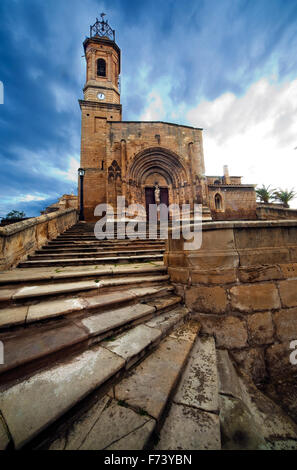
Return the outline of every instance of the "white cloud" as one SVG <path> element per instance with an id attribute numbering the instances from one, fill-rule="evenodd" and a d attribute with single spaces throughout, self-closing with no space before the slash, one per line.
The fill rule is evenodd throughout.
<path id="1" fill-rule="evenodd" d="M 204 128 L 204 150 L 207 174 L 213 175 L 222 174 L 222 166 L 228 163 L 231 175 L 244 176 L 243 183 L 263 184 L 272 186 L 297 190 L 296 178 L 297 168 L 297 80 L 280 84 L 261 79 L 250 87 L 243 96 L 237 97 L 231 93 L 226 93 L 211 102 L 204 101 L 194 108 L 188 111 L 187 118 L 191 125 Z M 292 205 L 297 207 L 297 199 Z"/>
<path id="2" fill-rule="evenodd" d="M 80 165 L 79 157 L 76 158 L 72 157 L 70 159 L 68 171 L 67 169 L 66 173 L 66 177 L 68 181 L 71 181 L 77 183 L 78 179 L 78 169 Z"/>
<path id="3" fill-rule="evenodd" d="M 73 95 L 73 90 L 62 87 L 56 83 L 51 87 L 51 91 L 54 97 L 55 101 L 55 106 L 58 113 L 66 112 L 72 109 L 76 111 L 77 102 Z"/>
<path id="4" fill-rule="evenodd" d="M 69 157 L 68 169 L 64 171 L 54 167 L 48 168 L 49 172 L 53 174 L 52 175 L 68 182 L 72 182 L 77 183 L 78 179 L 78 169 L 80 165 L 79 157 L 75 158 L 76 157 Z"/>
<path id="5" fill-rule="evenodd" d="M 44 200 L 48 197 L 46 196 L 42 196 L 34 194 L 28 194 L 24 195 L 21 195 L 15 198 L 15 201 L 18 202 L 23 202 L 40 201 Z"/>
<path id="6" fill-rule="evenodd" d="M 165 76 L 160 78 L 154 87 L 147 96 L 146 101 L 146 106 L 140 118 L 140 121 L 174 121 L 182 122 L 185 115 L 185 104 L 181 101 L 177 106 L 172 100 L 172 90 L 173 82 L 169 76 Z"/>
<path id="7" fill-rule="evenodd" d="M 156 121 L 164 119 L 165 113 L 163 101 L 160 95 L 160 94 L 155 91 L 153 91 L 149 94 L 148 99 L 148 103 L 146 108 L 140 118 L 141 121 Z"/>

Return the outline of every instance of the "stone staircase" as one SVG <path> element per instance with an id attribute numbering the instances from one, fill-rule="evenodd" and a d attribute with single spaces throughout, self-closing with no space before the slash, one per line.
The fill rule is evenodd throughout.
<path id="1" fill-rule="evenodd" d="M 0 366 L 0 449 L 159 449 L 157 450 L 243 448 L 254 445 L 258 448 L 296 448 L 297 436 L 296 426 L 274 404 L 261 394 L 260 398 L 246 379 L 238 376 L 227 354 L 223 351 L 217 351 L 213 337 L 199 337 L 200 324 L 193 319 L 170 283 L 166 268 L 162 261 L 164 246 L 161 240 L 96 240 L 92 232 L 93 225 L 77 224 L 30 257 L 15 270 L 0 273 L 0 339 L 4 346 L 4 364 Z M 246 428 L 243 432 L 238 414 L 229 412 L 235 401 L 246 410 Z M 255 422 L 261 437 L 256 441 L 249 433 Z"/>
<path id="2" fill-rule="evenodd" d="M 188 321 L 189 312 L 181 305 L 181 298 L 175 294 L 163 262 L 164 242 L 159 240 L 110 240 L 100 241 L 95 238 L 92 224 L 77 224 L 21 263 L 17 269 L 0 273 L 0 339 L 4 346 L 4 364 L 0 366 L 0 448 L 19 448 L 31 446 L 61 420 L 93 393 L 105 387 L 107 383 L 116 381 L 152 351 L 156 349 L 163 340 L 177 328 L 190 328 Z"/>

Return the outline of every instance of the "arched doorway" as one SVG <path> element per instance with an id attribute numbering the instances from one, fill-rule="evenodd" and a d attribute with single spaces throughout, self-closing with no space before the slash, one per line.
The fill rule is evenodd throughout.
<path id="1" fill-rule="evenodd" d="M 149 204 L 165 204 L 168 208 L 169 204 L 169 186 L 170 182 L 168 182 L 166 178 L 160 173 L 154 171 L 154 172 L 148 174 L 144 181 L 145 199 L 146 213 L 148 218 L 149 212 Z M 158 199 L 156 199 L 156 191 L 158 191 Z"/>
<path id="2" fill-rule="evenodd" d="M 185 167 L 178 155 L 170 150 L 159 147 L 154 147 L 143 150 L 135 156 L 127 171 L 127 180 L 128 184 L 127 191 L 127 196 L 130 203 L 136 203 L 141 204 L 146 207 L 150 204 L 155 203 L 154 190 L 157 182 L 160 189 L 160 201 L 167 205 L 174 204 L 180 205 L 189 202 L 193 200 L 191 191 L 192 189 L 190 180 L 189 169 Z"/>

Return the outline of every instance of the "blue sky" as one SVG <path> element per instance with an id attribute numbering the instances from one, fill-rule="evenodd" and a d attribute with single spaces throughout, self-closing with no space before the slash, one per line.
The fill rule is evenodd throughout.
<path id="1" fill-rule="evenodd" d="M 296 179 L 297 165 L 297 0 L 86 0 L 0 0 L 0 79 L 4 86 L 4 104 L 0 104 L 0 217 L 12 209 L 24 210 L 28 216 L 38 215 L 40 210 L 65 193 L 76 192 L 76 172 L 79 165 L 80 139 L 80 110 L 77 100 L 82 97 L 85 73 L 82 43 L 95 19 L 104 11 L 116 33 L 116 40 L 122 51 L 121 96 L 124 120 L 161 120 L 204 127 L 204 148 L 207 174 L 221 174 L 223 165 L 228 164 L 232 175 L 244 175 L 244 182 L 293 188 L 297 189 Z"/>

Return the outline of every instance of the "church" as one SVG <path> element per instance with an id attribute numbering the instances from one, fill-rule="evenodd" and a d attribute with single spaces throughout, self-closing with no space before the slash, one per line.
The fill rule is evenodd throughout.
<path id="1" fill-rule="evenodd" d="M 86 82 L 83 89 L 84 99 L 79 101 L 82 116 L 81 133 L 81 169 L 83 176 L 79 182 L 80 203 L 83 209 L 84 218 L 88 223 L 98 220 L 94 215 L 95 206 L 104 203 L 109 204 L 116 210 L 117 196 L 124 196 L 127 206 L 135 203 L 144 205 L 148 214 L 149 205 L 156 203 L 183 205 L 188 204 L 193 208 L 195 204 L 202 204 L 203 221 L 241 219 L 256 219 L 256 198 L 254 185 L 241 184 L 241 177 L 229 176 L 228 166 L 224 166 L 223 176 L 206 176 L 203 147 L 203 129 L 159 121 L 123 121 L 119 85 L 119 78 L 121 71 L 121 51 L 115 40 L 115 32 L 102 15 L 90 28 L 90 35 L 83 43 L 86 61 Z"/>

